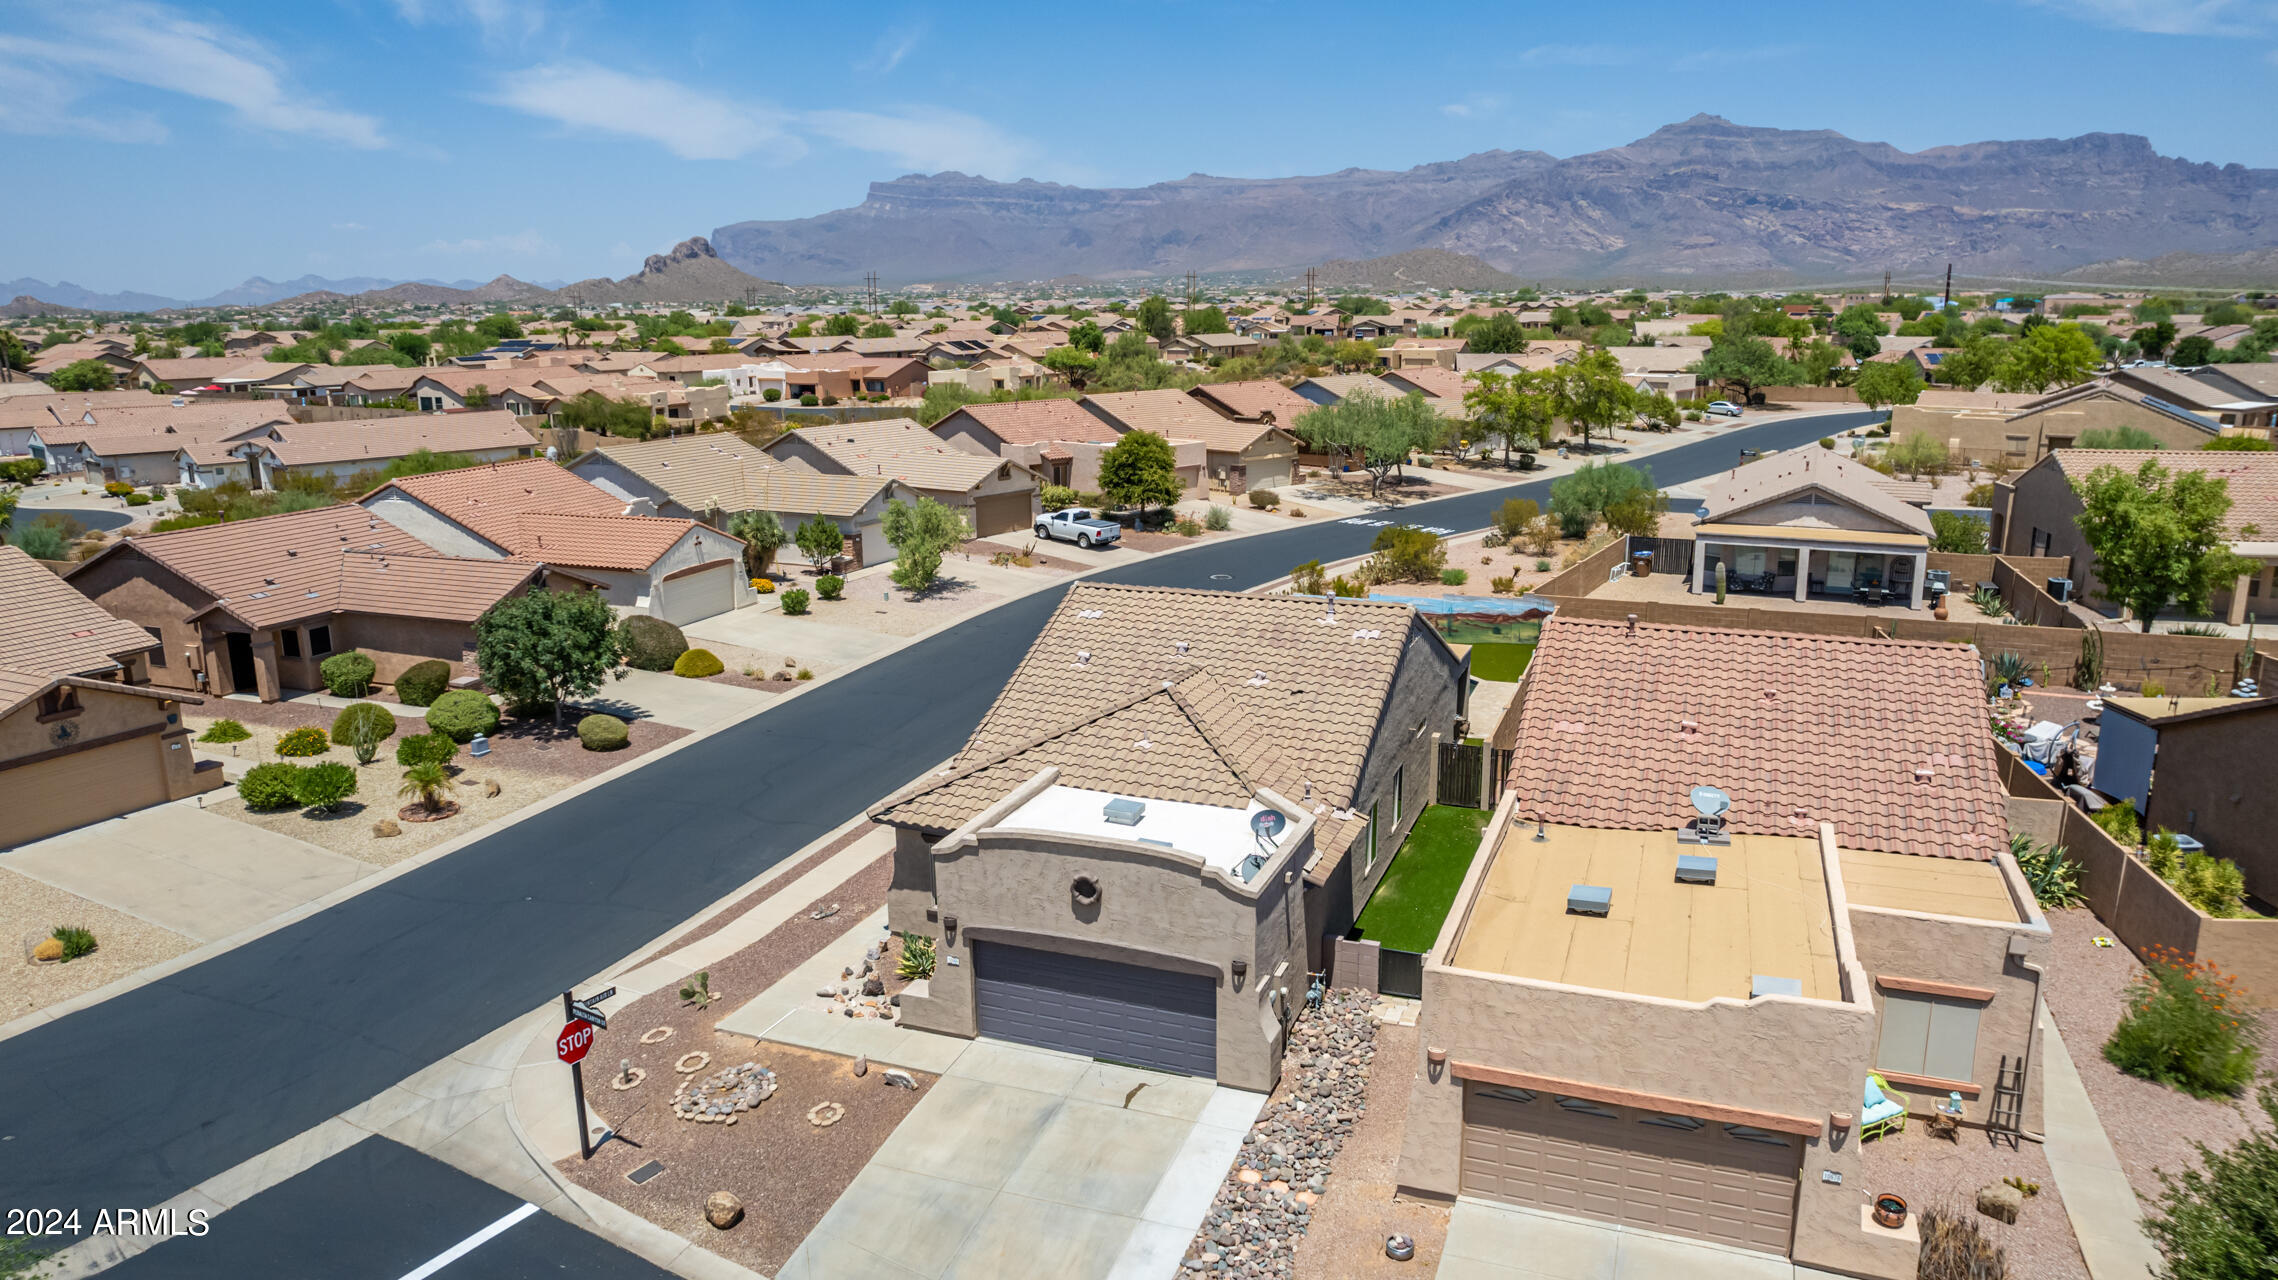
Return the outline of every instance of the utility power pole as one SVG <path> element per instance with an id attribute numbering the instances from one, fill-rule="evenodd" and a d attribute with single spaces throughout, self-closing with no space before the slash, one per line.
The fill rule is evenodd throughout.
<path id="1" fill-rule="evenodd" d="M 1197 301 L 1197 273 L 1191 268 L 1186 276 L 1186 308 L 1191 311 L 1195 308 Z"/>
<path id="2" fill-rule="evenodd" d="M 1944 294 L 1943 299 L 1945 307 L 1950 308 L 1954 307 L 1954 299 L 1952 285 L 1952 265 L 1949 261 L 1946 267 Z"/>
<path id="3" fill-rule="evenodd" d="M 1891 288 L 1891 284 L 1892 274 L 1887 268 L 1884 274 L 1884 287 L 1882 293 L 1883 300 L 1887 302 L 1892 299 Z"/>
<path id="4" fill-rule="evenodd" d="M 1308 267 L 1305 276 L 1305 283 L 1308 306 L 1312 303 L 1317 291 L 1318 267 Z"/>
<path id="5" fill-rule="evenodd" d="M 866 275 L 866 284 L 868 303 L 868 311 L 875 316 L 879 311 L 878 295 L 878 274 L 873 270 Z"/>

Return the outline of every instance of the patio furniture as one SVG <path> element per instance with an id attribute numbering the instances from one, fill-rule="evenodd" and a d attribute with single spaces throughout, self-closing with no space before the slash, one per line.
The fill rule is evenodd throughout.
<path id="1" fill-rule="evenodd" d="M 1872 606 L 1881 606 L 1887 603 L 1889 593 L 1885 588 L 1878 586 L 1870 586 L 1867 590 L 1867 603 Z"/>
<path id="2" fill-rule="evenodd" d="M 1909 1098 L 1891 1089 L 1879 1074 L 1870 1073 L 1865 1083 L 1859 1129 L 1860 1140 L 1864 1142 L 1888 1132 L 1902 1132 L 1906 1127 Z"/>

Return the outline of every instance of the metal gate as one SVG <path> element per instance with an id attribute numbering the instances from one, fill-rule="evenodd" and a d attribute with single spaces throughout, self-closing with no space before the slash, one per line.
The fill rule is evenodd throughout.
<path id="1" fill-rule="evenodd" d="M 1381 948 L 1378 957 L 1378 990 L 1381 995 L 1418 999 L 1422 997 L 1423 963 L 1425 958 L 1423 954 L 1386 948 Z"/>
<path id="2" fill-rule="evenodd" d="M 1437 803 L 1468 808 L 1483 808 L 1482 786 L 1485 745 L 1478 743 L 1449 743 L 1440 745 Z"/>

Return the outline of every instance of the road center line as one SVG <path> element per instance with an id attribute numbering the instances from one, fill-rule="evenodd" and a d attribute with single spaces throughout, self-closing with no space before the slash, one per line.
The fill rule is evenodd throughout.
<path id="1" fill-rule="evenodd" d="M 534 1203 L 525 1202 L 515 1209 L 402 1277 L 401 1280 L 426 1280 L 452 1263 L 513 1226 L 539 1209 Z"/>

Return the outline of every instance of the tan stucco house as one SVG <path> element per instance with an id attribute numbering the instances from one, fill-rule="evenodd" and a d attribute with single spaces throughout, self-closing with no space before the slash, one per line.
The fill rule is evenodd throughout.
<path id="1" fill-rule="evenodd" d="M 717 529 L 726 529 L 737 514 L 757 509 L 776 513 L 787 533 L 818 514 L 839 525 L 850 567 L 891 562 L 897 552 L 884 536 L 883 519 L 890 500 L 912 501 L 916 493 L 891 476 L 830 474 L 783 464 L 758 447 L 730 433 L 711 433 L 638 441 L 607 440 L 570 463 L 569 472 L 638 509 L 698 520 Z M 778 560 L 799 555 L 789 544 L 777 553 Z"/>
<path id="2" fill-rule="evenodd" d="M 1343 935 L 1436 787 L 1437 747 L 1456 726 L 1465 665 L 1405 604 L 1079 583 L 1071 589 L 967 745 L 944 771 L 923 778 L 871 811 L 898 836 L 887 911 L 892 929 L 937 938 L 942 959 L 925 990 L 902 994 L 905 1024 L 954 1035 L 998 1037 L 1269 1089 L 1278 1075 L 1283 1032 L 1330 939 Z"/>
<path id="3" fill-rule="evenodd" d="M 1282 488 L 1291 482 L 1298 450 L 1297 436 L 1268 417 L 1237 418 L 1184 391 L 1161 389 L 1085 396 L 1078 404 L 1121 433 L 1145 429 L 1170 440 L 1199 440 L 1205 447 L 1208 484 L 1238 494 L 1254 488 Z"/>
<path id="4" fill-rule="evenodd" d="M 1694 527 L 1693 593 L 1714 592 L 1716 566 L 1725 566 L 1730 588 L 1788 595 L 1799 602 L 1816 597 L 1848 600 L 1866 598 L 1920 609 L 1932 526 L 1926 513 L 1889 493 L 1879 472 L 1825 450 L 1803 449 L 1759 459 L 1701 484 L 1706 494 Z"/>
<path id="5" fill-rule="evenodd" d="M 769 443 L 765 451 L 788 468 L 821 474 L 896 480 L 917 494 L 958 510 L 969 530 L 979 537 L 1024 531 L 1039 513 L 1040 474 L 1025 464 L 978 454 L 953 446 L 910 419 L 881 419 L 800 427 Z"/>

